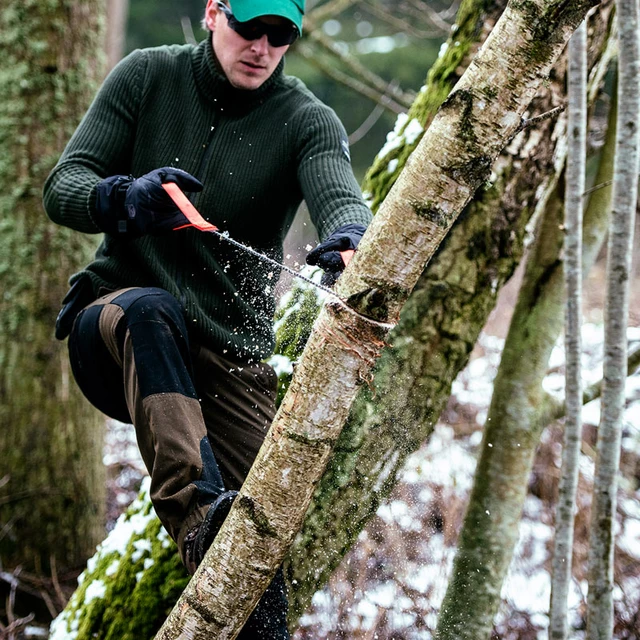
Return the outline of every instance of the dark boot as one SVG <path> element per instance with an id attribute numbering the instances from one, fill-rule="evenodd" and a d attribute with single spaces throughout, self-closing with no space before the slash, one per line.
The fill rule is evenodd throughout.
<path id="1" fill-rule="evenodd" d="M 211 545 L 228 514 L 238 491 L 227 491 L 219 495 L 215 501 L 211 503 L 203 521 L 187 533 L 183 541 L 182 558 L 189 573 L 193 575 L 203 559 L 206 552 Z"/>
<path id="2" fill-rule="evenodd" d="M 238 636 L 238 640 L 288 640 L 290 636 L 287 627 L 287 619 L 288 605 L 284 574 L 281 566 Z M 237 491 L 227 491 L 220 495 L 211 505 L 202 523 L 189 531 L 185 537 L 182 550 L 182 557 L 189 573 L 193 575 L 200 564 L 225 520 L 238 493 Z"/>

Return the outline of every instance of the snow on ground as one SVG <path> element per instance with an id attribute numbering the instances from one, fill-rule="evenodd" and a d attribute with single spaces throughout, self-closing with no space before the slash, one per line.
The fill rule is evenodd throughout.
<path id="1" fill-rule="evenodd" d="M 479 341 L 481 356 L 472 360 L 454 383 L 447 417 L 456 416 L 457 408 L 466 417 L 475 415 L 475 426 L 470 435 L 458 436 L 454 424 L 438 423 L 430 441 L 407 461 L 401 480 L 388 503 L 380 506 L 375 519 L 364 531 L 328 586 L 314 597 L 311 610 L 304 616 L 295 640 L 356 636 L 368 629 L 371 638 L 430 639 L 454 557 L 455 543 L 471 484 L 503 341 L 484 334 Z M 530 493 L 525 503 L 518 544 L 502 594 L 503 602 L 495 624 L 495 638 L 546 640 L 550 591 L 549 564 L 553 538 L 553 513 L 550 502 Z M 630 492 L 620 493 L 617 548 L 628 571 L 616 572 L 624 574 L 614 596 L 620 618 L 633 618 L 640 605 L 640 521 L 640 494 L 635 477 Z M 640 372 L 628 378 L 623 449 L 640 458 Z M 584 386 L 601 380 L 603 328 L 590 324 L 583 327 Z M 545 381 L 546 390 L 562 398 L 564 353 L 561 342 L 553 352 L 550 374 Z M 577 629 L 582 625 L 586 600 L 586 579 L 572 584 L 569 602 L 571 621 Z M 593 475 L 593 460 L 583 454 L 581 487 L 586 487 L 578 502 L 581 510 L 590 503 L 588 492 Z M 557 469 L 561 455 L 557 431 L 546 430 L 541 448 L 550 450 Z M 584 423 L 596 426 L 599 419 L 599 399 L 584 406 Z M 584 558 L 587 543 L 578 540 L 577 562 Z M 640 341 L 640 329 L 629 330 L 629 343 Z M 639 637 L 627 628 L 613 638 Z M 434 528 L 432 513 L 438 513 L 438 526 Z M 584 631 L 576 631 L 572 638 L 584 638 Z M 355 565 L 364 576 L 350 568 Z M 468 423 L 463 431 L 469 433 Z"/>

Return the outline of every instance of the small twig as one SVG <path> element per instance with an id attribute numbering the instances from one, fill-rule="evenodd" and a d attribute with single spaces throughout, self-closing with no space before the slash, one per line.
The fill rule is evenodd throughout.
<path id="1" fill-rule="evenodd" d="M 389 92 L 390 84 L 382 78 L 369 70 L 366 66 L 361 63 L 353 56 L 345 53 L 329 38 L 325 36 L 319 28 L 313 28 L 308 35 L 308 39 L 320 46 L 327 52 L 341 61 L 363 84 L 366 83 L 383 95 Z M 407 108 L 411 106 L 415 96 L 411 93 L 403 91 L 398 87 L 391 92 L 393 99 Z"/>
<path id="2" fill-rule="evenodd" d="M 419 11 L 423 11 L 427 12 L 430 18 L 436 25 L 439 20 L 446 21 L 455 16 L 458 10 L 460 4 L 458 0 L 454 0 L 448 8 L 439 12 L 434 11 L 427 3 L 422 0 L 409 0 L 409 4 Z"/>
<path id="3" fill-rule="evenodd" d="M 53 586 L 59 602 L 60 608 L 64 609 L 68 601 L 63 592 L 59 583 L 57 572 L 57 566 L 55 554 L 51 554 L 50 558 L 51 576 Z"/>
<path id="4" fill-rule="evenodd" d="M 347 137 L 350 145 L 356 144 L 358 142 L 369 132 L 378 121 L 386 109 L 382 104 L 378 103 L 370 114 L 356 130 Z"/>
<path id="5" fill-rule="evenodd" d="M 368 86 L 351 76 L 326 63 L 316 54 L 312 48 L 301 42 L 297 47 L 298 52 L 313 65 L 320 69 L 323 73 L 360 94 L 381 105 L 396 115 L 406 112 L 406 108 L 388 96 Z"/>
<path id="6" fill-rule="evenodd" d="M 447 24 L 440 20 L 441 24 L 437 25 L 437 30 L 427 31 L 418 29 L 408 20 L 397 17 L 384 7 L 379 5 L 374 1 L 369 0 L 365 9 L 375 16 L 403 32 L 418 38 L 432 38 L 449 33 L 451 25 Z"/>
<path id="7" fill-rule="evenodd" d="M 564 401 L 554 399 L 548 393 L 545 399 L 545 407 L 540 413 L 540 423 L 544 426 L 565 416 L 566 410 Z M 585 405 L 601 396 L 602 391 L 603 381 L 601 380 L 584 389 L 583 394 L 583 405 Z M 640 347 L 637 347 L 628 354 L 627 365 L 628 376 L 633 375 L 640 366 Z"/>
<path id="8" fill-rule="evenodd" d="M 55 619 L 60 612 L 55 606 L 48 592 L 44 588 L 40 588 L 39 593 L 41 598 L 44 602 L 52 619 Z"/>
<path id="9" fill-rule="evenodd" d="M 23 618 L 17 619 L 10 624 L 6 627 L 5 626 L 0 634 L 0 640 L 14 640 L 16 637 L 15 633 L 19 632 L 31 622 L 35 619 L 35 613 L 30 613 L 29 615 Z"/>
<path id="10" fill-rule="evenodd" d="M 0 541 L 6 536 L 13 526 L 17 518 L 17 514 L 16 516 L 14 516 L 4 525 L 0 531 Z"/>
<path id="11" fill-rule="evenodd" d="M 542 122 L 555 117 L 561 113 L 566 109 L 566 105 L 561 105 L 549 111 L 535 117 L 527 119 L 522 119 L 520 124 L 514 134 L 514 137 L 518 133 L 527 128 L 530 128 Z"/>
<path id="12" fill-rule="evenodd" d="M 309 27 L 306 23 L 309 22 L 313 24 L 317 24 L 322 22 L 329 18 L 333 18 L 358 2 L 360 0 L 332 0 L 309 12 L 307 12 L 307 17 L 305 18 L 305 24 L 304 28 L 308 29 Z"/>
<path id="13" fill-rule="evenodd" d="M 585 197 L 598 190 L 602 188 L 604 188 L 613 184 L 613 180 L 609 180 L 594 186 L 583 193 L 583 197 Z"/>

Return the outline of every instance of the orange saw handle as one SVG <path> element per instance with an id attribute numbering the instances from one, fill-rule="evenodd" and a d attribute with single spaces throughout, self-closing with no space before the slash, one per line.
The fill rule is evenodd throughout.
<path id="1" fill-rule="evenodd" d="M 355 252 L 355 250 L 344 250 L 346 251 L 341 251 L 340 254 L 346 267 L 348 265 L 352 258 Z"/>
<path id="2" fill-rule="evenodd" d="M 210 232 L 219 231 L 217 227 L 205 220 L 176 183 L 168 182 L 161 185 L 177 207 L 189 221 L 189 223 L 173 229 L 174 230 L 193 227 L 201 231 L 206 231 Z"/>

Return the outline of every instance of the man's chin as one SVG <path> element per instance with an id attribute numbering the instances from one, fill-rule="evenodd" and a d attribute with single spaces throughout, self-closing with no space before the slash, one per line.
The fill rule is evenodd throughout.
<path id="1" fill-rule="evenodd" d="M 242 74 L 230 78 L 230 82 L 234 88 L 242 90 L 254 90 L 259 88 L 264 83 L 267 78 L 262 75 L 258 76 L 253 74 L 250 75 Z"/>

